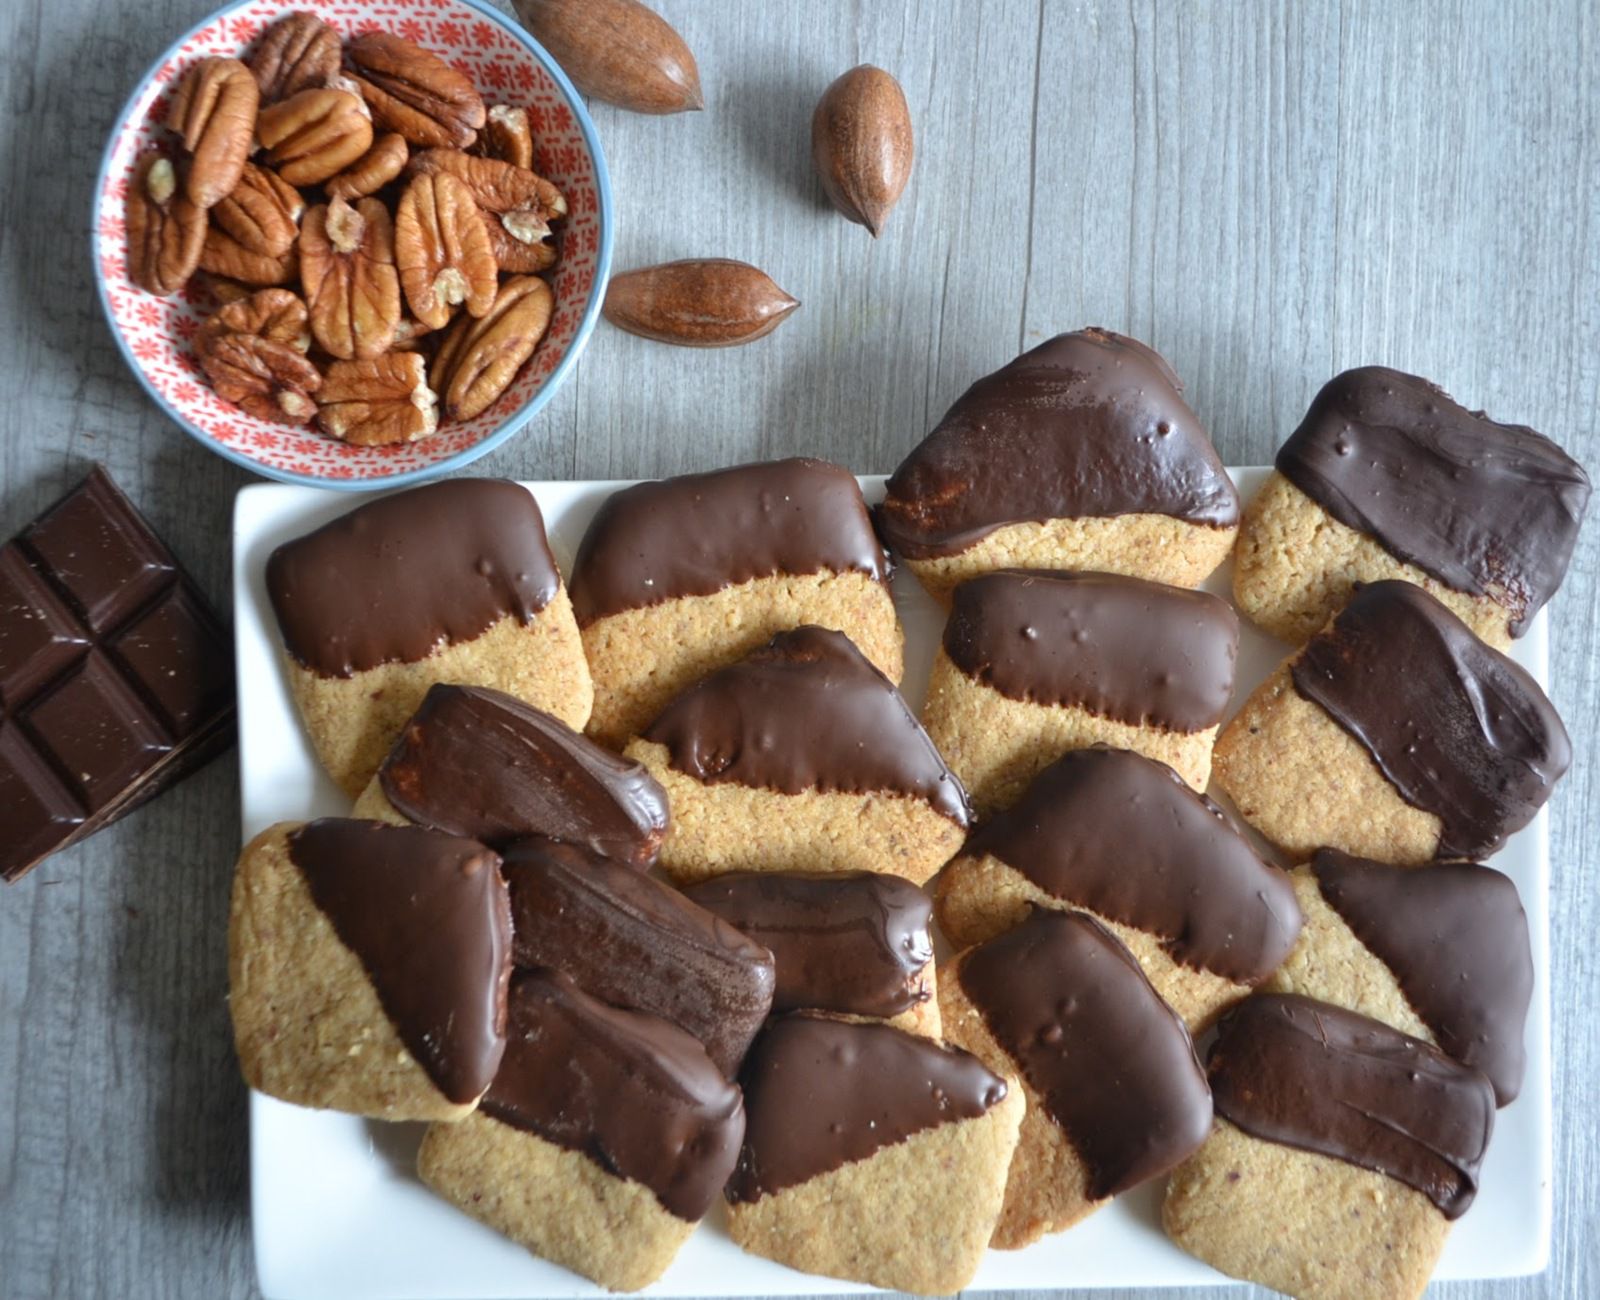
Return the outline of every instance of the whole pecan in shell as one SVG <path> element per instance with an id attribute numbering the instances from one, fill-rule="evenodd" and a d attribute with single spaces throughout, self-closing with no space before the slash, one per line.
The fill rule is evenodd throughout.
<path id="1" fill-rule="evenodd" d="M 292 185 L 313 185 L 329 179 L 359 159 L 372 146 L 373 125 L 359 97 L 347 91 L 325 87 L 304 90 L 261 111 L 256 132 L 282 178 Z"/>
<path id="2" fill-rule="evenodd" d="M 482 216 L 467 187 L 453 175 L 416 175 L 400 200 L 395 219 L 395 256 L 402 286 L 413 315 L 433 329 L 444 328 L 455 306 L 464 304 L 469 315 L 481 318 L 494 303 L 497 285 L 497 270 Z"/>
<path id="3" fill-rule="evenodd" d="M 367 359 L 336 361 L 330 366 L 318 396 L 318 423 L 327 434 L 356 445 L 381 445 L 414 441 L 434 432 L 437 427 L 437 397 L 426 381 L 424 358 L 417 352 L 387 354 Z"/>
<path id="4" fill-rule="evenodd" d="M 534 142 L 527 112 L 524 108 L 504 105 L 493 105 L 488 108 L 486 124 L 479 142 L 487 156 L 530 170 L 534 164 Z"/>
<path id="5" fill-rule="evenodd" d="M 280 257 L 252 252 L 216 225 L 211 223 L 205 233 L 199 263 L 200 268 L 208 273 L 256 287 L 282 285 L 294 280 L 298 270 L 298 251 L 293 247 Z"/>
<path id="6" fill-rule="evenodd" d="M 253 335 L 290 347 L 302 354 L 308 352 L 311 341 L 306 304 L 295 293 L 281 288 L 266 288 L 225 304 L 205 320 L 196 337 L 196 353 L 203 358 L 219 338 L 234 334 Z"/>
<path id="7" fill-rule="evenodd" d="M 192 66 L 181 81 L 167 117 L 167 125 L 182 136 L 184 145 L 193 158 L 185 183 L 188 197 L 197 207 L 210 208 L 230 193 L 238 181 L 254 140 L 260 91 L 249 69 L 238 58 L 206 58 Z"/>
<path id="8" fill-rule="evenodd" d="M 292 347 L 255 335 L 231 334 L 212 340 L 200 360 L 218 395 L 258 419 L 295 425 L 306 424 L 317 411 L 313 395 L 321 386 L 321 375 L 313 364 Z"/>
<path id="9" fill-rule="evenodd" d="M 480 320 L 463 317 L 457 320 L 443 340 L 433 368 L 433 382 L 444 401 L 446 415 L 455 420 L 470 420 L 490 407 L 507 388 L 548 331 L 555 300 L 548 283 L 534 276 L 510 278 L 502 284 L 492 309 Z"/>
<path id="10" fill-rule="evenodd" d="M 298 223 L 305 210 L 304 200 L 296 189 L 268 170 L 247 162 L 234 190 L 211 210 L 216 224 L 249 251 L 279 258 L 288 252 L 298 234 Z"/>
<path id="11" fill-rule="evenodd" d="M 286 98 L 304 89 L 322 85 L 340 69 L 340 38 L 335 30 L 313 14 L 295 10 L 266 28 L 249 60 L 249 66 L 257 81 L 263 102 L 270 103 Z"/>
<path id="12" fill-rule="evenodd" d="M 749 343 L 769 333 L 801 305 L 762 271 L 746 263 L 729 259 L 681 260 L 613 275 L 607 288 L 602 314 L 615 326 L 644 337 L 681 346 L 722 347 Z"/>
<path id="13" fill-rule="evenodd" d="M 424 146 L 470 146 L 486 120 L 486 107 L 469 79 L 436 55 L 399 36 L 380 31 L 362 33 L 345 44 L 345 58 L 361 86 L 361 92 L 379 125 L 402 134 L 409 142 Z"/>
<path id="14" fill-rule="evenodd" d="M 569 206 L 559 188 L 531 170 L 492 158 L 474 156 L 458 149 L 436 148 L 419 153 L 410 160 L 408 171 L 413 175 L 451 174 L 464 183 L 479 206 L 486 211 L 505 214 L 514 211 L 534 212 L 548 221 L 566 215 Z"/>
<path id="15" fill-rule="evenodd" d="M 847 218 L 866 227 L 876 239 L 904 190 L 912 168 L 914 150 L 912 122 L 903 90 L 892 74 L 865 63 L 843 74 L 829 86 L 815 108 L 812 125 L 813 164 L 830 202 Z"/>
<path id="16" fill-rule="evenodd" d="M 582 93 L 636 112 L 658 114 L 700 110 L 704 104 L 696 60 L 679 33 L 656 12 L 637 0 L 512 0 L 519 19 L 564 69 Z"/>
<path id="17" fill-rule="evenodd" d="M 128 274 L 135 283 L 157 296 L 167 296 L 179 290 L 199 266 L 208 224 L 206 214 L 179 191 L 178 177 L 172 161 L 153 149 L 140 156 L 128 181 L 124 202 L 128 252 Z"/>
<path id="18" fill-rule="evenodd" d="M 409 157 L 409 149 L 405 138 L 395 131 L 378 137 L 369 150 L 345 170 L 327 181 L 325 189 L 330 198 L 353 199 L 373 194 L 401 174 Z"/>
<path id="19" fill-rule="evenodd" d="M 401 314 L 401 291 L 395 264 L 393 228 L 388 210 L 377 198 L 363 198 L 354 206 L 339 198 L 313 208 L 306 214 L 300 248 L 301 280 L 316 342 L 330 355 L 342 359 L 374 357 L 390 349 Z"/>

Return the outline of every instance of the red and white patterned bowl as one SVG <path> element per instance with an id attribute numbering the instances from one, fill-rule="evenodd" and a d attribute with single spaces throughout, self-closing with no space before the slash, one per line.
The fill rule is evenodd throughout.
<path id="1" fill-rule="evenodd" d="M 217 453 L 265 476 L 291 482 L 354 489 L 386 488 L 437 476 L 467 464 L 503 443 L 545 405 L 575 364 L 598 318 L 611 263 L 612 207 L 608 175 L 596 130 L 578 94 L 554 60 L 510 18 L 478 0 L 241 0 L 216 12 L 177 41 L 144 77 L 124 108 L 104 154 L 95 193 L 91 240 L 100 298 L 118 345 L 144 387 L 178 424 Z M 271 21 L 292 9 L 311 11 L 348 36 L 374 27 L 396 32 L 445 57 L 471 79 L 485 99 L 527 108 L 535 133 L 537 170 L 560 186 L 570 205 L 561 238 L 561 257 L 550 278 L 557 303 L 549 332 L 524 370 L 496 403 L 476 420 L 444 425 L 439 433 L 414 443 L 387 447 L 350 446 L 317 432 L 256 420 L 216 397 L 198 366 L 191 343 L 211 303 L 197 285 L 164 300 L 142 290 L 127 277 L 124 195 L 134 161 L 147 146 L 170 136 L 161 125 L 177 80 L 195 59 L 244 52 Z"/>

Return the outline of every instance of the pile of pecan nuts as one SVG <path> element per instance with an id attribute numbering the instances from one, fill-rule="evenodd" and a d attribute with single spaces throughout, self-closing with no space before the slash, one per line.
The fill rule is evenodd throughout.
<path id="1" fill-rule="evenodd" d="M 154 295 L 169 296 L 202 270 L 221 305 L 201 326 L 194 347 L 216 393 L 256 418 L 294 425 L 316 424 L 332 436 L 361 446 L 413 441 L 436 431 L 440 417 L 467 421 L 487 409 L 510 384 L 547 331 L 555 298 L 541 274 L 557 261 L 550 224 L 568 211 L 560 190 L 532 170 L 533 140 L 524 109 L 485 103 L 466 77 L 429 51 L 385 31 L 366 32 L 346 41 L 314 15 L 296 11 L 267 28 L 248 60 L 212 56 L 193 65 L 180 82 L 166 120 L 182 149 L 151 148 L 138 159 L 125 197 L 130 278 Z"/>

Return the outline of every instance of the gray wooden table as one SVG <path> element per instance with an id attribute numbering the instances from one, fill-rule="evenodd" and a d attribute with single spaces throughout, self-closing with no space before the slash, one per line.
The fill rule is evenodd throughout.
<path id="1" fill-rule="evenodd" d="M 656 120 L 596 107 L 619 202 L 618 268 L 692 254 L 740 257 L 764 267 L 805 306 L 770 339 L 738 351 L 696 353 L 657 346 L 601 327 L 572 379 L 536 423 L 477 469 L 521 478 L 658 475 L 803 450 L 870 472 L 891 468 L 971 379 L 1053 332 L 1095 322 L 1145 338 L 1170 358 L 1229 463 L 1266 462 L 1319 384 L 1343 366 L 1378 361 L 1432 376 L 1468 403 L 1546 431 L 1600 470 L 1600 9 L 1590 0 L 1538 3 L 1159 3 L 1118 0 L 661 0 L 701 60 L 708 111 Z M 233 757 L 0 894 L 0 1297 L 252 1295 L 245 1110 L 224 1008 L 226 894 L 239 832 Z M 231 496 L 249 478 L 190 441 L 146 400 L 114 350 L 91 289 L 85 214 L 104 136 L 134 79 L 211 0 L 4 0 L 0 5 L 0 276 L 0 536 L 9 535 L 102 459 L 219 600 L 226 600 Z M 1600 1295 L 1594 1009 L 1600 1002 L 1600 861 L 1594 737 L 1600 729 L 1600 523 L 1592 520 L 1554 610 L 1555 694 L 1579 756 L 1554 806 L 1555 1230 L 1551 1271 L 1515 1284 L 1438 1286 L 1448 1296 Z M 908 193 L 879 243 L 825 209 L 807 159 L 813 100 L 837 73 L 864 60 L 901 78 L 916 120 L 918 161 Z"/>

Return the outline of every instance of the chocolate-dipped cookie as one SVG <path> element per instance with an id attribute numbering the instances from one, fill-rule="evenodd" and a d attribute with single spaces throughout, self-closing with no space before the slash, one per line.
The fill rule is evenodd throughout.
<path id="1" fill-rule="evenodd" d="M 1422 1295 L 1452 1223 L 1470 1205 L 1493 1125 L 1494 1094 L 1485 1075 L 1382 1023 L 1325 1003 L 1287 995 L 1257 995 L 1225 1015 L 1207 1061 L 1218 1123 L 1201 1150 L 1172 1174 L 1163 1207 L 1163 1227 L 1176 1244 L 1221 1271 L 1304 1300 L 1392 1300 Z"/>
<path id="2" fill-rule="evenodd" d="M 1209 594 L 1111 574 L 1004 571 L 973 578 L 957 587 L 932 672 L 923 718 L 930 737 L 963 782 L 979 816 L 1012 804 L 1035 775 L 1064 752 L 1098 743 L 1139 751 L 1172 767 L 1198 791 L 1209 781 L 1212 745 L 1232 693 L 1238 640 L 1238 620 L 1225 601 Z"/>
<path id="3" fill-rule="evenodd" d="M 1197 586 L 1226 558 L 1238 529 L 1239 498 L 1198 418 L 1181 397 L 1181 384 L 1166 362 L 1146 344 L 1094 327 L 1050 339 L 973 384 L 891 476 L 877 518 L 881 537 L 941 601 L 957 583 L 983 572 L 1012 567 L 1118 572 L 1188 587 Z"/>
<path id="4" fill-rule="evenodd" d="M 474 838 L 498 849 L 523 837 L 540 836 L 580 846 L 590 852 L 644 870 L 654 863 L 669 818 L 665 791 L 639 764 L 625 761 L 550 715 L 496 689 L 435 683 L 404 728 L 353 810 L 353 816 L 421 825 Z"/>
<path id="5" fill-rule="evenodd" d="M 820 460 L 797 458 L 635 484 L 608 497 L 586 532 L 572 573 L 572 597 L 596 688 L 591 733 L 617 747 L 639 732 L 681 690 L 706 673 L 736 661 L 782 630 L 810 624 L 843 630 L 893 682 L 901 678 L 903 640 L 889 589 L 889 561 L 876 537 L 857 480 L 842 468 Z"/>
<path id="6" fill-rule="evenodd" d="M 775 1020 L 756 1042 L 741 1077 L 748 1115 L 744 1146 L 727 1190 L 730 1235 L 743 1249 L 805 1271 L 921 1294 L 946 1294 L 963 1288 L 974 1276 L 999 1212 L 1023 1108 L 1020 1090 L 969 1053 L 881 1023 L 848 1021 L 800 1011 Z"/>
<path id="7" fill-rule="evenodd" d="M 1488 856 L 1533 818 L 1571 762 L 1570 740 L 1554 708 L 1534 679 L 1509 658 L 1479 641 L 1461 621 L 1419 587 L 1397 580 L 1364 586 L 1324 630 L 1265 679 L 1219 736 L 1214 754 L 1215 778 L 1245 818 L 1267 838 L 1301 861 L 1321 846 L 1400 865 Z"/>
<path id="8" fill-rule="evenodd" d="M 505 1044 L 506 989 L 512 963 L 509 904 L 497 854 L 474 841 L 413 827 L 343 819 L 274 825 L 244 848 L 235 873 L 229 929 L 229 999 L 240 1066 L 250 1087 L 299 1105 L 340 1110 L 388 1120 L 458 1119 L 474 1109 L 498 1067 Z"/>
<path id="9" fill-rule="evenodd" d="M 515 964 L 520 967 L 548 967 L 564 971 L 588 994 L 615 1006 L 656 1015 L 694 1036 L 721 1070 L 731 1078 L 772 1006 L 776 980 L 773 954 L 715 914 L 700 907 L 663 882 L 569 844 L 535 839 L 518 842 L 505 850 L 504 871 L 511 897 Z"/>
<path id="10" fill-rule="evenodd" d="M 1425 379 L 1377 366 L 1344 371 L 1324 386 L 1276 458 L 1275 471 L 1246 510 L 1235 557 L 1234 590 L 1239 609 L 1273 635 L 1303 643 L 1344 605 L 1357 585 L 1400 578 L 1422 586 L 1490 644 L 1504 648 L 1554 594 L 1565 574 L 1591 491 L 1586 472 L 1552 441 L 1524 426 L 1501 424 L 1463 407 Z"/>
<path id="11" fill-rule="evenodd" d="M 579 990 L 564 974 L 545 970 L 518 973 L 511 987 L 506 1054 L 479 1111 L 462 1122 L 430 1126 L 418 1155 L 418 1174 L 428 1186 L 466 1212 L 539 1255 L 614 1290 L 637 1290 L 661 1276 L 719 1194 L 738 1157 L 745 1121 L 739 1090 L 726 1080 L 693 1037 L 655 1017 L 610 1007 Z"/>
<path id="12" fill-rule="evenodd" d="M 940 1035 L 931 931 L 932 901 L 925 892 L 900 877 L 870 872 L 825 874 L 790 872 L 744 872 L 727 874 L 685 888 L 685 895 L 772 952 L 777 967 L 773 1012 L 807 1009 L 884 1019 L 901 1028 L 936 1038 Z"/>
<path id="13" fill-rule="evenodd" d="M 1167 1171 L 1195 1151 L 1211 1129 L 1211 1097 L 1185 1025 L 1155 991 L 1132 956 L 1113 934 L 1088 915 L 1041 909 L 1006 933 L 962 953 L 940 972 L 939 989 L 945 1035 L 999 1072 L 1018 1075 L 1027 1106 L 992 1245 L 1011 1250 L 1075 1224 L 1117 1194 Z"/>
<path id="14" fill-rule="evenodd" d="M 1264 989 L 1299 994 L 1338 1005 L 1390 1024 L 1488 1075 L 1502 1107 L 1518 1096 L 1525 1068 L 1524 1030 L 1534 979 L 1526 917 L 1513 882 L 1498 871 L 1472 863 L 1441 863 L 1422 871 L 1394 867 L 1325 849 L 1292 875 L 1306 923 L 1298 943 Z"/>
<path id="15" fill-rule="evenodd" d="M 442 681 L 496 687 L 581 729 L 590 715 L 592 687 L 571 605 L 549 547 L 538 505 L 527 490 L 510 481 L 462 478 L 403 491 L 360 506 L 312 533 L 279 546 L 267 561 L 266 585 L 283 639 L 291 688 L 317 755 L 332 777 L 353 798 L 360 794 L 432 684 Z"/>
<path id="16" fill-rule="evenodd" d="M 804 626 L 784 633 L 733 666 L 712 673 L 680 694 L 626 749 L 626 756 L 642 763 L 667 791 L 673 817 L 659 857 L 662 868 L 680 884 L 734 870 L 887 871 L 921 884 L 959 848 L 969 819 L 965 793 L 893 685 L 841 632 Z"/>
<path id="17" fill-rule="evenodd" d="M 934 882 L 939 927 L 958 949 L 983 942 L 1021 923 L 1033 907 L 1086 911 L 1117 936 L 1134 956 L 1158 993 L 1195 1032 L 1274 973 L 1294 945 L 1302 922 L 1289 876 L 1260 858 L 1219 807 L 1187 786 L 1169 767 L 1128 751 L 1099 747 L 1069 752 L 1037 777 L 1018 803 L 979 827 Z"/>

